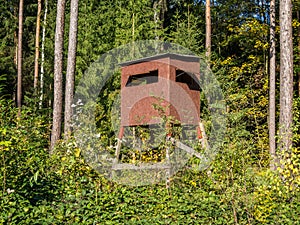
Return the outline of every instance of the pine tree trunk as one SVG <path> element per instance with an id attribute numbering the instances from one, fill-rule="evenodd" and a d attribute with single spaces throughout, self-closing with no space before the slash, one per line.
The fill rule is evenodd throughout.
<path id="1" fill-rule="evenodd" d="M 276 17 L 275 4 L 275 0 L 271 0 L 270 5 L 270 73 L 270 78 L 269 83 L 270 87 L 269 94 L 269 143 L 271 160 L 270 161 L 270 169 L 274 171 L 276 168 L 275 162 L 276 160 L 276 143 L 275 139 L 276 131 L 276 119 L 275 115 L 276 109 L 276 98 L 275 94 L 276 86 L 276 60 L 275 43 L 276 45 L 275 34 L 276 25 L 275 22 Z"/>
<path id="2" fill-rule="evenodd" d="M 289 152 L 292 146 L 292 114 L 293 92 L 293 62 L 292 23 L 292 4 L 291 0 L 280 0 L 280 108 L 279 131 L 279 147 L 281 154 L 285 152 Z"/>
<path id="3" fill-rule="evenodd" d="M 14 58 L 14 62 L 16 66 L 16 70 L 17 69 L 18 53 L 18 34 L 16 30 L 14 32 L 14 41 L 15 51 Z M 18 15 L 18 9 L 17 11 L 18 7 L 15 5 L 13 5 L 14 10 L 13 11 L 13 15 L 16 19 Z"/>
<path id="4" fill-rule="evenodd" d="M 158 4 L 156 0 L 153 5 L 154 13 L 155 30 L 155 40 L 158 41 L 159 39 L 158 30 L 157 32 L 158 28 L 158 23 L 159 19 L 158 12 Z M 157 50 L 157 47 L 156 48 Z"/>
<path id="5" fill-rule="evenodd" d="M 300 26 L 298 26 L 297 31 L 298 35 L 297 33 L 298 37 L 298 54 L 300 54 Z M 298 78 L 298 95 L 300 98 L 300 72 L 299 70 L 297 74 Z M 298 9 L 297 12 L 297 20 L 300 24 L 300 12 Z M 298 65 L 300 68 L 300 61 L 299 59 Z"/>
<path id="6" fill-rule="evenodd" d="M 205 10 L 206 18 L 206 46 L 205 44 L 206 52 L 206 56 L 208 60 L 210 60 L 211 54 L 211 13 L 210 4 L 210 0 L 206 0 L 206 12 Z"/>
<path id="7" fill-rule="evenodd" d="M 163 24 L 165 16 L 165 14 L 167 11 L 167 4 L 166 0 L 155 0 L 153 3 L 154 14 L 155 30 L 155 40 L 158 41 L 159 41 L 160 38 L 158 32 L 159 29 L 163 29 L 164 28 L 164 24 Z M 158 53 L 158 44 L 155 44 L 155 48 Z M 158 22 L 160 22 L 160 26 L 159 28 Z"/>
<path id="8" fill-rule="evenodd" d="M 40 28 L 40 24 L 41 6 L 41 0 L 38 0 L 37 18 L 36 23 L 36 30 L 35 47 L 35 61 L 34 78 L 34 87 L 35 91 L 36 91 L 38 80 L 39 62 L 38 64 L 39 58 L 39 52 Z"/>
<path id="9" fill-rule="evenodd" d="M 65 0 L 58 0 L 57 5 L 56 29 L 55 34 L 55 38 L 54 61 L 54 90 L 53 113 L 53 121 L 51 135 L 50 154 L 52 154 L 56 143 L 60 138 L 61 134 L 62 112 L 62 95 L 63 87 L 62 89 L 63 76 L 62 71 L 63 73 L 63 54 L 64 32 L 64 18 L 65 4 Z"/>
<path id="10" fill-rule="evenodd" d="M 15 48 L 13 49 L 15 49 L 14 56 L 14 62 L 16 70 L 18 69 L 18 34 L 16 30 L 14 32 L 14 44 Z M 17 102 L 17 92 L 15 89 L 13 92 L 13 100 L 16 104 Z M 14 14 L 13 14 L 16 19 L 18 15 L 17 9 L 18 7 L 14 5 Z"/>
<path id="11" fill-rule="evenodd" d="M 23 26 L 23 0 L 20 0 L 19 3 L 19 19 L 18 38 L 18 46 L 17 65 L 17 105 L 19 109 L 19 115 L 20 117 L 22 102 L 22 44 Z"/>
<path id="12" fill-rule="evenodd" d="M 43 22 L 42 36 L 41 51 L 41 59 L 40 76 L 40 100 L 39 107 L 42 108 L 43 101 L 43 97 L 44 81 L 44 70 L 45 52 L 45 40 L 46 26 L 47 22 L 48 4 L 48 0 L 45 0 L 45 8 Z"/>
<path id="13" fill-rule="evenodd" d="M 72 106 L 71 108 L 74 92 L 74 81 L 75 77 L 76 57 L 77 38 L 78 18 L 78 0 L 71 0 L 71 4 L 70 23 L 69 37 L 68 56 L 67 69 L 66 80 L 65 99 L 65 103 L 64 132 L 64 136 L 67 141 L 70 137 L 71 129 Z"/>
<path id="14" fill-rule="evenodd" d="M 266 19 L 265 12 L 266 11 L 265 4 L 265 0 L 261 0 L 261 5 L 260 3 L 261 7 L 261 16 L 263 20 L 263 23 L 266 23 Z M 271 2 L 270 3 L 271 5 Z"/>

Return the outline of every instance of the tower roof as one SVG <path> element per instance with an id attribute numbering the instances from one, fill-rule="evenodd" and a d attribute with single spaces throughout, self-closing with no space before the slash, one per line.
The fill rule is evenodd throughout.
<path id="1" fill-rule="evenodd" d="M 124 67 L 130 65 L 137 64 L 139 63 L 152 61 L 165 58 L 175 59 L 177 60 L 191 62 L 199 62 L 200 57 L 198 56 L 192 55 L 188 55 L 172 53 L 165 53 L 163 54 L 159 54 L 152 56 L 142 58 L 130 61 L 128 61 L 118 64 L 122 67 Z"/>

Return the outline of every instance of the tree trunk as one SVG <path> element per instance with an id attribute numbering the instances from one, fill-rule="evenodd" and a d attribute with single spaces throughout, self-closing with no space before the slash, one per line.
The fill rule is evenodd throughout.
<path id="1" fill-rule="evenodd" d="M 54 90 L 53 113 L 53 121 L 51 134 L 50 153 L 51 154 L 53 153 L 54 147 L 56 143 L 60 138 L 61 134 L 62 112 L 62 94 L 63 88 L 62 90 L 63 66 L 63 54 L 64 32 L 64 18 L 65 4 L 65 0 L 58 0 L 57 5 L 56 29 L 55 34 L 55 38 L 54 61 Z"/>
<path id="2" fill-rule="evenodd" d="M 155 11 L 154 17 L 154 21 L 156 21 L 161 20 L 159 21 L 164 21 L 165 15 L 165 14 L 167 11 L 167 1 L 165 0 L 155 0 L 153 3 L 153 8 Z M 163 28 L 163 24 L 161 24 L 161 28 Z"/>
<path id="3" fill-rule="evenodd" d="M 300 26 L 298 26 L 297 31 L 298 35 L 297 33 L 298 37 L 298 54 L 300 54 Z M 300 97 L 300 72 L 299 70 L 297 74 L 298 78 L 298 97 Z M 298 9 L 297 12 L 297 20 L 300 24 L 300 13 Z M 300 59 L 298 63 L 299 69 L 300 67 Z"/>
<path id="4" fill-rule="evenodd" d="M 38 0 L 37 18 L 36 23 L 36 30 L 35 47 L 35 61 L 34 78 L 34 89 L 37 94 L 36 90 L 37 88 L 38 79 L 39 63 L 38 64 L 39 58 L 39 49 L 40 25 L 41 6 L 41 0 Z"/>
<path id="5" fill-rule="evenodd" d="M 279 145 L 280 153 L 289 152 L 292 146 L 292 114 L 293 92 L 293 59 L 292 26 L 292 4 L 291 0 L 280 0 L 280 108 L 279 131 Z"/>
<path id="6" fill-rule="evenodd" d="M 276 143 L 275 139 L 276 131 L 276 119 L 275 115 L 276 109 L 276 98 L 275 94 L 276 86 L 276 55 L 275 46 L 276 42 L 275 37 L 275 32 L 276 26 L 275 21 L 276 17 L 275 4 L 275 0 L 271 0 L 270 5 L 270 72 L 269 70 L 270 75 L 269 86 L 270 84 L 269 97 L 269 143 L 271 160 L 270 161 L 270 169 L 274 171 L 276 168 L 275 162 L 276 160 Z"/>
<path id="7" fill-rule="evenodd" d="M 153 3 L 154 14 L 155 30 L 155 40 L 158 41 L 159 41 L 160 38 L 158 32 L 159 29 L 163 29 L 164 28 L 164 24 L 163 24 L 165 16 L 165 14 L 167 11 L 167 4 L 166 0 L 155 0 Z M 158 53 L 158 46 L 159 45 L 155 44 L 155 48 Z M 160 26 L 159 28 L 158 22 L 160 22 Z"/>
<path id="8" fill-rule="evenodd" d="M 261 0 L 261 5 L 260 3 L 261 7 L 261 16 L 263 20 L 263 23 L 266 23 L 266 17 L 265 13 L 266 9 L 265 4 L 265 0 Z M 270 3 L 271 5 L 271 2 Z"/>
<path id="9" fill-rule="evenodd" d="M 39 107 L 42 108 L 43 98 L 44 80 L 44 70 L 45 52 L 45 38 L 46 26 L 47 20 L 48 4 L 48 0 L 45 0 L 45 7 L 43 23 L 42 35 L 41 52 L 41 60 L 40 77 L 40 100 Z"/>
<path id="10" fill-rule="evenodd" d="M 18 39 L 18 46 L 17 65 L 17 106 L 19 109 L 19 115 L 20 117 L 22 102 L 22 44 L 23 26 L 23 0 L 20 0 L 19 3 L 19 20 Z"/>
<path id="11" fill-rule="evenodd" d="M 16 70 L 18 69 L 18 34 L 16 29 L 14 32 L 14 44 L 15 48 L 13 49 L 15 49 L 14 56 L 14 62 Z M 17 91 L 15 90 L 13 90 L 13 100 L 16 104 L 17 102 Z M 14 5 L 14 17 L 17 18 L 18 14 L 18 10 L 17 12 L 18 7 Z"/>
<path id="12" fill-rule="evenodd" d="M 71 0 L 70 25 L 69 35 L 68 56 L 67 69 L 66 80 L 65 99 L 65 103 L 64 132 L 64 136 L 67 141 L 70 137 L 71 129 L 72 106 L 71 108 L 74 92 L 74 81 L 75 77 L 76 57 L 77 38 L 78 18 L 78 0 Z"/>
<path id="13" fill-rule="evenodd" d="M 206 56 L 208 60 L 210 60 L 211 54 L 211 13 L 210 4 L 210 0 L 206 0 L 206 12 L 205 10 L 206 18 L 206 46 L 205 44 L 206 52 Z"/>
<path id="14" fill-rule="evenodd" d="M 157 31 L 158 29 L 158 23 L 159 19 L 158 15 L 157 2 L 155 1 L 153 5 L 154 13 L 155 30 L 155 40 L 157 41 L 159 40 L 159 36 Z"/>

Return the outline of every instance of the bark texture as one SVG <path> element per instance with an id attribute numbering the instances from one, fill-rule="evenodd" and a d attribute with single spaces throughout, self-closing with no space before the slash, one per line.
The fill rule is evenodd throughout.
<path id="1" fill-rule="evenodd" d="M 19 109 L 19 117 L 20 115 L 22 103 L 22 45 L 23 27 L 23 0 L 20 0 L 19 3 L 19 18 L 18 37 L 18 44 L 17 63 L 17 106 Z"/>
<path id="2" fill-rule="evenodd" d="M 40 77 L 40 100 L 39 107 L 41 108 L 43 103 L 43 99 L 44 85 L 44 70 L 45 52 L 45 40 L 46 28 L 47 22 L 48 4 L 48 0 L 45 0 L 44 18 L 43 21 L 42 37 L 41 50 L 41 60 Z"/>
<path id="3" fill-rule="evenodd" d="M 275 115 L 276 109 L 276 98 L 275 93 L 276 85 L 276 57 L 275 46 L 276 42 L 275 37 L 275 32 L 276 26 L 275 21 L 276 17 L 275 4 L 275 0 L 271 0 L 270 5 L 270 73 L 269 71 L 270 75 L 269 83 L 270 87 L 269 94 L 269 144 L 271 160 L 270 161 L 270 169 L 274 171 L 276 168 L 275 164 L 276 158 L 276 142 L 275 138 L 276 134 L 276 119 Z"/>
<path id="4" fill-rule="evenodd" d="M 71 106 L 73 101 L 74 91 L 74 81 L 75 77 L 76 59 L 77 40 L 78 18 L 78 0 L 71 0 L 70 26 L 69 35 L 68 56 L 67 69 L 66 80 L 65 99 L 65 103 L 64 132 L 64 136 L 66 140 L 69 139 L 71 131 L 71 126 L 72 108 Z"/>
<path id="5" fill-rule="evenodd" d="M 206 46 L 205 44 L 206 52 L 206 56 L 209 60 L 210 59 L 211 53 L 211 11 L 210 0 L 206 0 L 206 12 L 205 10 L 206 18 Z"/>
<path id="6" fill-rule="evenodd" d="M 41 0 L 38 0 L 37 18 L 36 23 L 36 30 L 35 47 L 35 61 L 34 78 L 34 89 L 36 90 L 38 82 L 38 78 L 39 64 L 39 50 L 40 32 L 40 25 L 41 7 Z"/>
<path id="7" fill-rule="evenodd" d="M 293 93 L 293 46 L 292 39 L 293 41 L 292 32 L 292 4 L 291 0 L 280 0 L 280 108 L 279 131 L 279 148 L 281 153 L 290 151 L 292 144 L 292 115 Z"/>
<path id="8" fill-rule="evenodd" d="M 56 143 L 60 138 L 61 134 L 62 112 L 62 80 L 63 76 L 62 71 L 63 73 L 63 52 L 64 30 L 64 20 L 65 4 L 65 0 L 58 0 L 57 5 L 57 13 L 56 22 L 55 39 L 54 62 L 54 90 L 53 113 L 53 118 L 51 136 L 50 150 L 50 154 L 52 154 Z"/>
<path id="9" fill-rule="evenodd" d="M 299 25 L 297 29 L 298 41 L 298 54 L 300 54 L 300 27 Z M 300 72 L 299 70 L 297 74 L 298 78 L 298 95 L 300 98 Z M 300 22 L 300 13 L 298 9 L 297 14 L 297 21 Z M 300 61 L 298 66 L 300 67 Z"/>

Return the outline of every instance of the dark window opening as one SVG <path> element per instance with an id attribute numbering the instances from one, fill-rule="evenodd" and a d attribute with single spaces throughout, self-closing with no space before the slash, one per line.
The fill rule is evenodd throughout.
<path id="1" fill-rule="evenodd" d="M 197 81 L 197 77 L 194 74 L 185 72 L 181 70 L 176 70 L 176 82 L 184 83 L 188 85 L 188 87 L 192 90 L 196 90 L 200 91 L 200 87 Z"/>
<path id="2" fill-rule="evenodd" d="M 149 84 L 158 82 L 158 70 L 153 70 L 155 71 L 151 71 L 148 73 L 141 74 L 135 75 L 131 75 L 128 79 L 127 83 L 126 84 L 127 87 L 134 86 Z"/>

